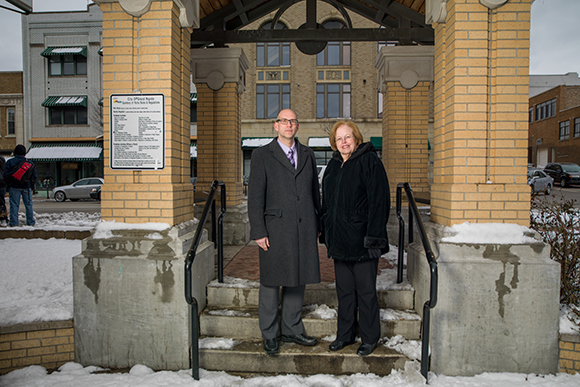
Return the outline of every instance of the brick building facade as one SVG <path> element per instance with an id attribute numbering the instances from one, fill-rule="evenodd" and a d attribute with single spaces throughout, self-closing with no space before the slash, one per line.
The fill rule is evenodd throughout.
<path id="1" fill-rule="evenodd" d="M 561 85 L 533 97 L 529 100 L 529 148 L 528 157 L 529 163 L 542 167 L 549 162 L 572 162 L 580 165 L 580 86 L 569 86 Z"/>
<path id="2" fill-rule="evenodd" d="M 229 45 L 242 48 L 249 61 L 249 68 L 246 73 L 246 90 L 241 96 L 242 132 L 242 147 L 244 155 L 243 175 L 248 176 L 251 151 L 258 145 L 262 145 L 276 135 L 272 125 L 278 109 L 288 107 L 296 112 L 300 123 L 298 139 L 315 150 L 318 165 L 325 165 L 330 158 L 331 148 L 325 141 L 334 122 L 341 118 L 351 119 L 357 123 L 365 141 L 372 141 L 380 151 L 382 132 L 382 101 L 379 96 L 378 85 L 378 74 L 375 63 L 380 46 L 380 42 L 345 42 L 341 44 L 332 43 L 319 55 L 307 55 L 301 52 L 294 43 L 272 44 L 235 44 Z M 319 1 L 317 5 L 317 22 L 328 28 L 336 28 L 347 23 L 338 10 L 327 3 Z M 300 2 L 288 8 L 282 15 L 279 21 L 285 28 L 296 29 L 305 22 L 305 2 Z M 263 114 L 258 102 L 263 92 L 268 99 L 268 86 L 272 88 L 279 87 L 287 101 L 287 105 L 281 102 L 277 107 Z M 378 24 L 349 11 L 353 28 L 379 28 Z M 275 13 L 269 15 L 242 28 L 251 30 L 268 27 Z M 278 62 L 267 64 L 268 57 L 262 64 L 261 56 L 267 56 L 268 49 L 282 52 Z M 336 109 L 326 109 L 322 112 L 322 100 L 327 104 L 331 101 L 337 101 Z M 337 63 L 329 59 L 328 52 L 336 53 Z M 333 87 L 338 91 L 331 97 Z M 250 142 L 250 138 L 263 140 Z M 260 54 L 260 50 L 265 50 L 266 54 Z"/>
<path id="3" fill-rule="evenodd" d="M 15 146 L 20 143 L 23 143 L 23 76 L 22 72 L 0 72 L 0 154 L 6 158 L 10 156 Z"/>

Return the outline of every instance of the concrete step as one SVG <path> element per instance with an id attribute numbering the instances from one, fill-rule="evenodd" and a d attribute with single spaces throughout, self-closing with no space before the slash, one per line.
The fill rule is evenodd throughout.
<path id="1" fill-rule="evenodd" d="M 200 316 L 200 334 L 205 336 L 226 337 L 237 339 L 249 338 L 260 339 L 261 335 L 258 322 L 258 308 L 230 308 L 226 309 L 209 305 Z M 399 334 L 408 340 L 418 340 L 420 336 L 420 316 L 413 311 L 401 311 L 390 309 L 381 309 L 381 337 L 391 337 Z M 313 307 L 305 305 L 302 317 L 306 333 L 312 337 L 323 338 L 336 334 L 336 311 L 329 308 L 319 307 L 315 312 Z"/>
<path id="2" fill-rule="evenodd" d="M 216 307 L 231 308 L 258 307 L 258 301 L 259 283 L 255 281 L 239 280 L 233 282 L 220 284 L 216 281 L 212 281 L 207 287 L 207 294 L 208 304 Z M 409 286 L 386 290 L 380 290 L 377 292 L 380 308 L 387 308 L 403 310 L 414 309 L 414 290 Z M 310 305 L 315 304 L 335 307 L 338 305 L 334 283 L 325 282 L 306 286 L 304 305 Z"/>
<path id="3" fill-rule="evenodd" d="M 276 374 L 299 374 L 303 375 L 324 374 L 335 374 L 373 373 L 380 376 L 389 375 L 393 369 L 403 369 L 405 362 L 410 360 L 400 353 L 381 345 L 369 356 L 361 357 L 356 354 L 359 343 L 347 347 L 339 351 L 331 352 L 328 348 L 329 341 L 320 341 L 316 346 L 310 347 L 301 346 L 294 343 L 286 343 L 280 342 L 280 354 L 272 356 L 265 354 L 262 340 L 245 340 L 237 342 L 231 349 L 200 349 L 200 367 L 209 370 L 217 370 L 229 372 Z"/>

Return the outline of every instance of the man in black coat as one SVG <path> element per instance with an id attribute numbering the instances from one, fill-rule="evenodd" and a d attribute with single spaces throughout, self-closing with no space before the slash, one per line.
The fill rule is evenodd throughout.
<path id="1" fill-rule="evenodd" d="M 298 130 L 298 121 L 293 110 L 285 109 L 279 113 L 273 128 L 278 132 L 278 137 L 267 145 L 257 149 L 252 153 L 251 166 L 248 189 L 248 207 L 251 230 L 251 238 L 259 245 L 260 273 L 259 311 L 259 323 L 264 341 L 264 349 L 267 354 L 273 355 L 279 352 L 277 338 L 280 329 L 282 341 L 311 346 L 316 345 L 317 339 L 304 335 L 304 328 L 301 317 L 305 285 L 320 282 L 320 274 L 317 239 L 320 229 L 320 199 L 315 156 L 311 149 L 301 144 L 295 137 Z M 278 314 L 279 287 L 282 287 L 281 314 L 281 323 Z"/>
<path id="2" fill-rule="evenodd" d="M 15 147 L 13 152 L 14 156 L 6 162 L 3 174 L 4 180 L 7 185 L 10 189 L 9 195 L 10 211 L 10 218 L 9 225 L 16 228 L 19 224 L 18 215 L 20 200 L 21 196 L 25 207 L 26 219 L 27 225 L 31 226 L 35 225 L 32 203 L 32 188 L 34 188 L 37 178 L 37 173 L 33 164 L 32 166 L 33 172 L 27 181 L 18 182 L 11 178 L 11 174 L 16 167 L 23 161 L 31 162 L 25 158 L 26 152 L 26 148 L 20 144 Z"/>

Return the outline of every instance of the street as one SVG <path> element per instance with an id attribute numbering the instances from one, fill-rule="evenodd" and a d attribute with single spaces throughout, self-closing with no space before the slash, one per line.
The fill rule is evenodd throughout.
<path id="1" fill-rule="evenodd" d="M 562 188 L 558 185 L 555 185 L 552 189 L 551 196 L 557 200 L 563 196 L 566 200 L 575 200 L 574 207 L 576 208 L 580 208 L 580 186 L 575 186 L 566 188 Z"/>

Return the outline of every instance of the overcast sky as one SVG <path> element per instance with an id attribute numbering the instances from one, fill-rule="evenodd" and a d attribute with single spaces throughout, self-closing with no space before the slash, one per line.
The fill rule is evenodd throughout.
<path id="1" fill-rule="evenodd" d="M 580 22 L 580 0 L 535 0 L 532 6 L 531 33 L 530 74 L 564 74 L 570 72 L 580 73 L 580 34 L 577 27 Z M 22 71 L 21 18 L 19 14 L 0 8 L 0 71 Z M 44 11 L 75 10 L 85 9 L 89 0 L 33 0 L 33 8 L 35 12 Z M 13 7 L 5 0 L 0 0 L 0 6 Z"/>

